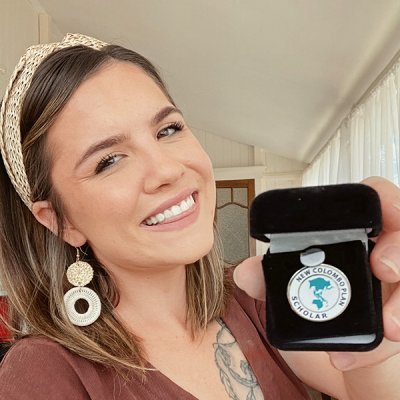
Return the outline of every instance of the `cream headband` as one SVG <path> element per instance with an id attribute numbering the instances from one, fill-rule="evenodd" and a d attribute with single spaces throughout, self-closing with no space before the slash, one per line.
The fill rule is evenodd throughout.
<path id="1" fill-rule="evenodd" d="M 11 181 L 15 189 L 22 200 L 30 210 L 32 206 L 30 185 L 29 185 L 23 160 L 20 127 L 20 115 L 22 103 L 26 93 L 31 83 L 32 77 L 37 68 L 44 58 L 57 50 L 78 45 L 83 45 L 95 49 L 100 49 L 108 44 L 99 40 L 80 34 L 67 34 L 61 42 L 31 46 L 27 50 L 20 60 L 15 69 L 5 93 L 0 112 L 0 148 L 4 164 Z"/>

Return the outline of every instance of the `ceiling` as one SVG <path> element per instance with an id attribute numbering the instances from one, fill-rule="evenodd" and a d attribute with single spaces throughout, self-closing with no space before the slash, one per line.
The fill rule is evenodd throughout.
<path id="1" fill-rule="evenodd" d="M 240 142 L 258 146 L 277 154 L 309 163 L 335 131 L 340 122 L 369 86 L 400 49 L 400 0 L 155 0 L 38 0 L 61 32 L 80 32 L 132 48 L 146 56 L 158 66 L 167 82 L 173 96 L 192 127 Z"/>

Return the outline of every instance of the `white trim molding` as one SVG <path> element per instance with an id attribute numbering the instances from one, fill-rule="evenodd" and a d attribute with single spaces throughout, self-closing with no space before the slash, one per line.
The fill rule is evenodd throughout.
<path id="1" fill-rule="evenodd" d="M 265 175 L 267 170 L 265 166 L 251 166 L 247 167 L 243 167 L 221 168 L 214 168 L 214 172 L 215 180 L 229 180 L 252 179 L 260 179 Z"/>

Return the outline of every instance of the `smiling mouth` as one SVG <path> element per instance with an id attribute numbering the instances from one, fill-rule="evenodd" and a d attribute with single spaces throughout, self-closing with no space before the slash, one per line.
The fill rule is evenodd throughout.
<path id="1" fill-rule="evenodd" d="M 187 197 L 187 198 L 165 210 L 150 217 L 146 219 L 143 223 L 148 226 L 152 226 L 164 223 L 173 218 L 185 212 L 190 210 L 195 204 L 195 202 L 192 194 Z"/>

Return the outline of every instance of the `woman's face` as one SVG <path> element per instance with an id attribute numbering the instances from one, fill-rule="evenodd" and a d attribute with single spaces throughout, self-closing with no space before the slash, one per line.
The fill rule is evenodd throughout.
<path id="1" fill-rule="evenodd" d="M 49 131 L 47 145 L 53 162 L 51 175 L 54 186 L 66 208 L 68 241 L 76 247 L 88 242 L 99 260 L 107 267 L 138 268 L 161 267 L 186 264 L 198 260 L 210 250 L 213 240 L 213 223 L 215 204 L 215 187 L 210 160 L 186 125 L 180 112 L 173 106 L 153 80 L 139 68 L 127 62 L 114 62 L 104 67 L 82 84 L 73 95 Z"/>

